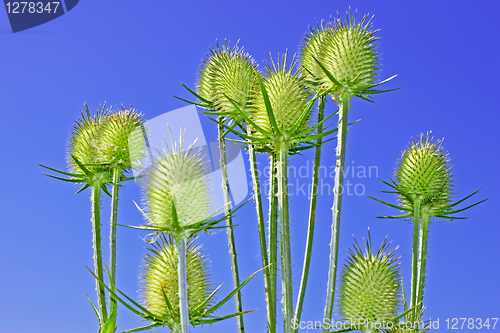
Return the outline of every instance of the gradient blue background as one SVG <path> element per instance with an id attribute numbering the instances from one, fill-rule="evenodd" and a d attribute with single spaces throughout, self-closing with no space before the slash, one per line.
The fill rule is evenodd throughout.
<path id="1" fill-rule="evenodd" d="M 6 13 L 0 9 L 0 176 L 0 333 L 85 333 L 97 331 L 97 321 L 85 294 L 95 298 L 93 278 L 84 266 L 93 266 L 92 258 L 89 191 L 74 196 L 77 187 L 43 176 L 37 163 L 65 169 L 66 165 L 66 148 L 71 129 L 85 101 L 93 112 L 105 101 L 110 105 L 133 105 L 149 119 L 185 105 L 171 95 L 190 97 L 179 82 L 194 86 L 201 61 L 216 40 L 238 41 L 262 65 L 270 56 L 286 51 L 296 53 L 309 26 L 338 12 L 343 16 L 350 5 L 361 14 L 375 14 L 374 27 L 380 30 L 381 78 L 399 74 L 386 88 L 404 87 L 398 91 L 375 96 L 376 104 L 355 100 L 349 119 L 363 119 L 349 129 L 347 165 L 377 166 L 379 178 L 387 180 L 394 170 L 396 160 L 411 138 L 430 130 L 439 138 L 445 138 L 444 147 L 450 154 L 458 199 L 482 188 L 474 200 L 490 197 L 488 201 L 462 214 L 469 219 L 444 223 L 436 220 L 431 224 L 426 294 L 426 318 L 439 319 L 441 331 L 446 331 L 445 319 L 454 317 L 483 318 L 500 317 L 499 263 L 500 259 L 498 201 L 498 129 L 499 53 L 498 1 L 312 1 L 268 1 L 192 1 L 168 3 L 157 1 L 82 1 L 69 13 L 44 25 L 16 34 L 11 32 Z M 408 221 L 375 219 L 379 216 L 398 212 L 362 196 L 344 196 L 339 260 L 344 261 L 354 233 L 360 240 L 370 228 L 374 244 L 380 244 L 386 235 L 400 248 L 402 275 L 409 290 L 412 226 Z M 321 320 L 325 296 L 329 248 L 332 194 L 320 197 L 309 289 L 305 301 L 303 320 Z M 144 251 L 143 233 L 122 227 L 118 232 L 118 288 L 136 296 Z M 236 235 L 242 278 L 259 269 L 260 259 L 254 206 L 247 204 L 237 218 Z M 232 283 L 224 231 L 199 239 L 210 257 L 214 284 L 225 282 L 218 299 L 230 292 Z M 291 196 L 295 293 L 300 279 L 307 220 L 307 196 Z M 263 276 L 259 273 L 243 291 L 244 309 L 259 309 L 245 316 L 247 333 L 264 332 L 266 327 Z M 140 189 L 130 182 L 121 193 L 119 221 L 124 224 L 142 224 L 142 217 L 131 202 L 140 200 Z M 395 202 L 391 195 L 379 193 L 387 188 L 372 174 L 371 178 L 347 177 L 353 183 L 363 185 L 367 194 Z M 145 324 L 121 306 L 118 321 L 120 331 Z M 235 319 L 197 329 L 196 332 L 236 332 Z M 322 165 L 334 165 L 334 141 L 325 145 Z M 290 160 L 297 169 L 313 158 L 311 151 Z M 215 141 L 216 129 L 203 119 L 209 141 Z M 232 301 L 217 314 L 229 314 L 234 308 Z M 109 214 L 108 199 L 104 199 L 103 217 Z M 328 103 L 327 112 L 334 112 L 334 104 Z M 261 167 L 265 165 L 266 157 L 260 157 Z"/>

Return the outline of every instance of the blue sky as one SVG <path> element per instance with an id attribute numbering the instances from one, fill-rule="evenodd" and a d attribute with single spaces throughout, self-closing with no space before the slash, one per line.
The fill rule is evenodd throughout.
<path id="1" fill-rule="evenodd" d="M 445 138 L 444 147 L 449 152 L 456 186 L 454 198 L 459 199 L 482 187 L 480 193 L 469 202 L 489 197 L 488 201 L 462 214 L 469 219 L 449 222 L 432 221 L 430 235 L 427 285 L 425 294 L 426 318 L 440 319 L 440 331 L 446 331 L 446 318 L 500 318 L 499 259 L 500 220 L 494 208 L 499 206 L 498 141 L 499 42 L 497 1 L 289 1 L 193 1 L 179 2 L 111 1 L 81 1 L 71 12 L 41 26 L 13 35 L 5 12 L 0 9 L 0 139 L 2 143 L 0 208 L 0 333 L 97 332 L 97 320 L 85 295 L 94 296 L 94 281 L 85 266 L 93 267 L 92 259 L 89 191 L 74 196 L 77 187 L 42 176 L 38 163 L 65 169 L 69 133 L 85 101 L 93 112 L 104 102 L 115 106 L 132 104 L 149 119 L 187 105 L 171 96 L 190 97 L 180 83 L 193 87 L 202 59 L 216 40 L 238 41 L 262 66 L 271 53 L 296 53 L 309 26 L 338 12 L 343 16 L 350 6 L 361 14 L 374 14 L 374 27 L 380 30 L 381 78 L 399 75 L 385 87 L 404 89 L 376 96 L 375 104 L 354 100 L 350 120 L 362 119 L 349 129 L 346 163 L 356 169 L 374 167 L 371 175 L 346 177 L 360 192 L 394 202 L 392 195 L 379 193 L 387 188 L 378 180 L 391 178 L 398 157 L 413 136 L 432 130 L 435 138 Z M 399 247 L 402 273 L 408 290 L 411 265 L 411 225 L 408 221 L 375 219 L 379 216 L 397 212 L 356 193 L 344 197 L 340 241 L 340 263 L 345 259 L 354 234 L 360 240 L 370 227 L 373 242 L 378 245 L 386 237 Z M 305 300 L 303 320 L 321 320 L 324 306 L 329 248 L 332 195 L 325 192 L 320 198 L 309 290 Z M 118 287 L 131 295 L 136 295 L 145 250 L 144 233 L 122 228 L 118 232 Z M 243 278 L 259 269 L 260 259 L 254 206 L 247 204 L 237 218 L 236 239 Z M 231 291 L 231 277 L 225 232 L 199 237 L 211 261 L 213 284 L 225 282 L 218 299 Z M 291 197 L 292 253 L 294 260 L 294 290 L 297 294 L 306 235 L 307 197 L 300 194 Z M 259 309 L 245 316 L 247 332 L 264 332 L 266 326 L 263 278 L 260 273 L 243 291 L 244 309 Z M 129 182 L 121 193 L 119 223 L 138 225 L 144 221 L 132 202 L 141 200 L 140 188 Z M 122 306 L 118 319 L 119 331 L 143 325 L 142 321 Z M 196 332 L 235 332 L 235 320 L 196 329 Z M 334 166 L 335 140 L 324 146 L 322 165 Z M 311 160 L 313 151 L 291 158 L 291 163 L 297 170 Z M 209 121 L 201 119 L 208 139 L 214 142 L 217 132 Z M 217 313 L 225 315 L 234 309 L 232 301 Z M 108 200 L 103 201 L 103 216 L 109 215 Z M 335 110 L 333 103 L 327 103 L 327 114 Z M 267 158 L 259 158 L 263 170 Z M 328 175 L 323 182 L 334 183 Z"/>

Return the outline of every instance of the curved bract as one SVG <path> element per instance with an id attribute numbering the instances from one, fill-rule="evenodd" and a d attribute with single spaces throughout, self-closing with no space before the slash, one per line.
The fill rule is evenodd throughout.
<path id="1" fill-rule="evenodd" d="M 375 254 L 373 252 L 370 237 L 369 236 L 365 244 L 365 253 L 356 241 L 352 249 L 349 250 L 350 255 L 344 267 L 341 275 L 340 298 L 340 310 L 345 319 L 355 322 L 361 319 L 366 319 L 372 322 L 380 322 L 390 320 L 396 316 L 401 296 L 401 289 L 400 276 L 397 263 L 398 257 L 395 257 L 395 249 L 388 253 L 383 253 L 388 249 L 388 245 L 385 240 Z"/>
<path id="2" fill-rule="evenodd" d="M 144 198 L 150 224 L 163 231 L 173 233 L 178 231 L 175 224 L 178 222 L 181 228 L 187 228 L 192 224 L 205 220 L 209 217 L 209 190 L 207 176 L 207 171 L 200 157 L 199 151 L 193 151 L 192 145 L 184 152 L 182 136 L 179 145 L 174 144 L 173 148 L 166 146 L 165 151 L 159 152 L 148 174 L 147 187 Z"/>
<path id="3" fill-rule="evenodd" d="M 198 95 L 211 102 L 210 110 L 220 113 L 237 122 L 241 121 L 241 115 L 237 108 L 246 113 L 251 112 L 252 102 L 252 96 L 258 88 L 257 83 L 257 78 L 258 74 L 255 62 L 249 54 L 240 49 L 237 45 L 232 48 L 226 43 L 222 46 L 217 45 L 215 49 L 210 49 L 210 55 L 205 58 L 200 72 L 197 87 Z"/>
<path id="4" fill-rule="evenodd" d="M 178 256 L 176 248 L 171 238 L 162 235 L 157 243 L 152 245 L 146 257 L 141 290 L 141 296 L 145 307 L 155 315 L 165 318 L 168 325 L 173 331 L 178 327 L 180 320 L 179 297 L 178 270 Z M 194 244 L 194 241 L 189 241 L 187 248 L 186 258 L 187 278 L 187 295 L 190 312 L 200 306 L 209 297 L 213 290 L 209 276 L 207 265 L 207 258 L 203 253 L 200 246 Z M 205 313 L 211 306 L 213 302 L 213 297 L 197 312 L 192 314 L 189 320 L 194 321 L 203 318 Z M 170 304 L 167 304 L 167 299 Z"/>

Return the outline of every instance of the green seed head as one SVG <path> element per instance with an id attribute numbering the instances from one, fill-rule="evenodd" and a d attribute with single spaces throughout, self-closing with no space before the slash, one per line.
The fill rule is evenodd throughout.
<path id="1" fill-rule="evenodd" d="M 349 12 L 345 23 L 339 18 L 333 23 L 331 27 L 322 32 L 318 32 L 317 34 L 324 37 L 314 39 L 312 44 L 321 38 L 321 46 L 317 46 L 319 58 L 318 59 L 322 64 L 334 77 L 338 82 L 353 93 L 360 92 L 373 85 L 378 69 L 378 53 L 376 52 L 374 42 L 378 39 L 373 35 L 377 32 L 371 30 L 371 20 L 368 16 L 364 16 L 360 22 L 356 22 L 356 14 L 353 18 Z M 319 84 L 327 90 L 332 89 L 330 93 L 337 95 L 342 94 L 342 88 L 337 86 L 321 71 L 314 69 L 314 73 L 318 73 L 319 79 Z"/>
<path id="2" fill-rule="evenodd" d="M 72 129 L 68 152 L 68 161 L 71 171 L 75 173 L 82 174 L 83 170 L 77 165 L 70 155 L 72 155 L 78 159 L 81 163 L 85 165 L 88 170 L 92 172 L 104 171 L 102 166 L 97 166 L 87 165 L 89 164 L 98 162 L 98 152 L 100 132 L 102 125 L 109 114 L 109 110 L 105 110 L 105 105 L 99 109 L 95 117 L 91 116 L 87 105 L 85 104 L 86 113 L 81 112 L 81 119 L 77 120 L 75 125 Z"/>
<path id="3" fill-rule="evenodd" d="M 230 113 L 234 120 L 238 121 L 242 116 L 229 99 L 233 100 L 241 111 L 249 112 L 251 108 L 252 93 L 256 88 L 258 75 L 255 62 L 250 55 L 237 47 L 230 48 L 227 43 L 222 46 L 217 45 L 217 49 L 211 49 L 211 54 L 205 59 L 200 72 L 197 88 L 200 96 L 213 102 L 213 110 L 219 112 Z"/>
<path id="4" fill-rule="evenodd" d="M 180 321 L 179 295 L 177 264 L 177 250 L 171 239 L 162 235 L 157 244 L 153 244 L 146 257 L 145 267 L 142 282 L 142 299 L 145 306 L 149 311 L 156 315 L 170 319 L 168 325 L 173 331 Z M 188 305 L 190 312 L 198 307 L 210 294 L 212 290 L 207 267 L 207 258 L 202 252 L 200 246 L 195 246 L 192 240 L 188 245 L 186 258 L 187 262 Z M 199 319 L 204 315 L 206 309 L 210 308 L 211 302 L 209 301 L 198 313 L 190 318 L 191 321 Z M 163 291 L 173 308 L 174 314 L 170 311 L 165 300 Z"/>
<path id="5" fill-rule="evenodd" d="M 321 61 L 323 54 L 325 39 L 328 29 L 323 22 L 319 22 L 317 31 L 311 29 L 310 34 L 307 34 L 303 43 L 300 55 L 300 64 L 302 69 L 302 73 L 309 85 L 313 88 L 318 90 L 322 88 L 320 85 L 320 79 L 325 75 L 323 71 L 316 61 L 316 60 Z"/>
<path id="6" fill-rule="evenodd" d="M 437 141 L 433 143 L 431 133 L 426 134 L 428 135 L 421 134 L 418 141 L 413 141 L 403 153 L 399 160 L 395 174 L 397 185 L 402 194 L 399 199 L 405 207 L 412 208 L 416 198 L 420 199 L 422 206 L 426 206 L 433 210 L 439 210 L 450 202 L 452 184 L 450 168 L 448 164 L 449 160 L 447 156 L 442 149 L 442 141 Z"/>
<path id="7" fill-rule="evenodd" d="M 111 113 L 105 117 L 99 133 L 98 155 L 97 160 L 101 163 L 110 163 L 112 167 L 113 165 L 125 170 L 131 168 L 130 150 L 134 148 L 134 151 L 143 150 L 143 147 L 135 147 L 138 145 L 145 145 L 145 132 L 143 124 L 144 122 L 142 114 L 136 112 L 134 109 L 126 110 L 122 108 L 122 110 Z M 134 140 L 130 140 L 132 133 L 142 133 L 142 140 L 136 136 Z"/>
<path id="8" fill-rule="evenodd" d="M 300 76 L 298 72 L 293 73 L 293 69 L 295 62 L 293 58 L 290 68 L 286 67 L 287 55 L 280 58 L 277 65 L 272 61 L 266 68 L 267 75 L 263 79 L 263 83 L 267 92 L 276 122 L 281 134 L 293 128 L 300 118 L 309 103 L 312 94 L 311 90 L 306 88 L 304 78 Z M 264 98 L 261 90 L 259 89 L 255 96 L 254 107 L 254 111 L 250 117 L 256 125 L 269 132 L 274 132 L 267 112 Z M 305 130 L 309 124 L 307 120 L 301 127 L 296 130 L 299 132 Z M 254 136 L 263 138 L 264 136 L 257 131 Z"/>
<path id="9" fill-rule="evenodd" d="M 148 185 L 144 199 L 151 222 L 154 226 L 170 232 L 175 230 L 172 208 L 174 204 L 180 226 L 186 228 L 193 224 L 207 219 L 209 215 L 209 191 L 207 171 L 199 155 L 199 151 L 193 152 L 193 145 L 183 152 L 183 141 L 182 136 L 179 145 L 174 144 L 172 149 L 166 146 L 166 151 L 160 152 L 148 175 Z"/>
<path id="10" fill-rule="evenodd" d="M 340 310 L 345 319 L 355 321 L 359 319 L 364 318 L 374 322 L 381 322 L 395 317 L 398 309 L 398 305 L 400 301 L 401 293 L 400 277 L 396 262 L 398 258 L 394 258 L 396 249 L 387 254 L 383 253 L 388 249 L 388 245 L 385 240 L 377 252 L 373 255 L 370 237 L 369 236 L 365 244 L 366 253 L 364 253 L 356 241 L 354 245 L 354 250 L 349 249 L 350 255 L 343 269 L 340 284 Z"/>

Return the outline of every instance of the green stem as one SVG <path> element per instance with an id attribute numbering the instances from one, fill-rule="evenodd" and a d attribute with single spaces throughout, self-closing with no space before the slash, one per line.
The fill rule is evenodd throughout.
<path id="1" fill-rule="evenodd" d="M 271 275 L 270 270 L 268 257 L 267 253 L 266 236 L 264 218 L 262 200 L 259 181 L 255 150 L 253 145 L 248 145 L 250 163 L 253 185 L 254 199 L 257 211 L 258 227 L 262 263 L 262 267 L 267 267 L 264 272 L 267 310 L 269 333 L 276 333 L 275 325 L 276 327 L 276 306 L 272 303 L 275 303 L 276 299 L 271 290 Z"/>
<path id="2" fill-rule="evenodd" d="M 228 242 L 234 287 L 237 288 L 240 284 L 239 274 L 237 261 L 237 257 L 232 219 L 230 215 L 231 213 L 231 202 L 229 190 L 229 186 L 227 168 L 226 154 L 224 134 L 224 126 L 219 122 L 218 128 L 220 159 L 220 164 L 222 176 L 222 184 L 224 199 L 226 219 Z M 235 296 L 236 312 L 242 312 L 241 294 L 239 291 Z M 243 315 L 239 315 L 237 318 L 238 332 L 244 333 Z M 219 121 L 223 122 L 223 117 L 219 115 Z"/>
<path id="3" fill-rule="evenodd" d="M 417 303 L 417 293 L 418 285 L 417 281 L 418 273 L 418 267 L 419 245 L 420 211 L 420 198 L 415 198 L 414 202 L 413 223 L 413 238 L 412 261 L 412 268 L 411 289 L 410 308 L 413 308 Z M 418 318 L 418 311 L 412 311 L 414 314 L 413 320 Z"/>
<path id="4" fill-rule="evenodd" d="M 122 173 L 122 169 L 116 166 L 113 171 L 113 179 L 112 200 L 111 209 L 110 232 L 110 280 L 112 281 L 111 286 L 113 286 L 113 291 L 116 284 L 116 237 L 117 225 L 118 203 L 120 178 Z M 110 313 L 117 307 L 117 301 L 114 296 L 110 295 Z"/>
<path id="5" fill-rule="evenodd" d="M 278 235 L 277 216 L 278 218 L 278 206 L 276 168 L 277 163 L 275 154 L 271 153 L 270 157 L 269 184 L 269 253 L 270 273 L 270 290 L 271 300 L 270 304 L 271 310 L 274 315 L 270 320 L 274 320 L 273 325 L 276 329 L 277 287 L 277 272 L 278 266 L 277 257 Z"/>
<path id="6" fill-rule="evenodd" d="M 188 289 L 187 278 L 187 258 L 186 260 L 187 250 L 186 239 L 183 237 L 178 237 L 175 242 L 177 251 L 178 259 L 178 276 L 179 296 L 180 318 L 181 333 L 189 333 L 190 326 L 189 319 L 188 297 L 187 294 Z"/>
<path id="7" fill-rule="evenodd" d="M 278 197 L 279 217 L 280 239 L 281 258 L 282 294 L 282 305 L 284 325 L 284 332 L 288 333 L 292 332 L 291 326 L 293 317 L 293 299 L 292 276 L 292 265 L 291 260 L 289 214 L 288 189 L 288 147 L 283 143 L 278 152 L 277 178 L 278 184 Z"/>
<path id="8" fill-rule="evenodd" d="M 311 258 L 315 223 L 316 221 L 316 214 L 317 192 L 319 177 L 319 172 L 321 156 L 322 138 L 318 138 L 316 142 L 317 146 L 316 146 L 311 194 L 310 203 L 308 228 L 306 246 L 301 280 L 297 305 L 296 304 L 295 319 L 296 323 L 300 322 L 301 315 L 308 278 Z M 318 123 L 322 121 L 324 117 L 324 112 L 326 97 L 324 96 L 319 99 L 318 116 Z M 317 130 L 318 134 L 322 133 L 323 127 L 321 124 Z M 294 331 L 294 332 L 298 332 L 298 326 Z"/>
<path id="9" fill-rule="evenodd" d="M 427 257 L 428 237 L 430 220 L 428 212 L 422 212 L 421 221 L 419 251 L 419 260 L 418 265 L 419 273 L 417 282 L 418 286 L 416 301 L 417 304 L 423 301 L 424 295 L 424 290 L 426 274 L 426 261 Z M 416 314 L 420 313 L 423 304 L 419 304 L 416 309 Z"/>
<path id="10" fill-rule="evenodd" d="M 343 185 L 346 145 L 349 104 L 351 96 L 347 93 L 343 93 L 339 105 L 340 112 L 339 117 L 337 142 L 334 193 L 334 200 L 332 208 L 332 232 L 330 246 L 330 257 L 327 290 L 327 298 L 324 313 L 324 318 L 331 320 L 333 310 L 335 289 L 336 289 L 336 279 L 338 259 L 339 236 Z M 324 333 L 328 332 L 328 329 L 323 329 Z"/>
<path id="11" fill-rule="evenodd" d="M 91 196 L 92 206 L 92 216 L 93 238 L 94 262 L 94 270 L 99 280 L 104 281 L 101 238 L 101 228 L 100 215 L 101 187 L 102 185 L 100 181 L 96 181 L 91 185 L 92 192 Z M 106 301 L 105 290 L 103 285 L 96 279 L 96 287 L 99 312 L 102 320 L 101 327 L 107 319 Z"/>

